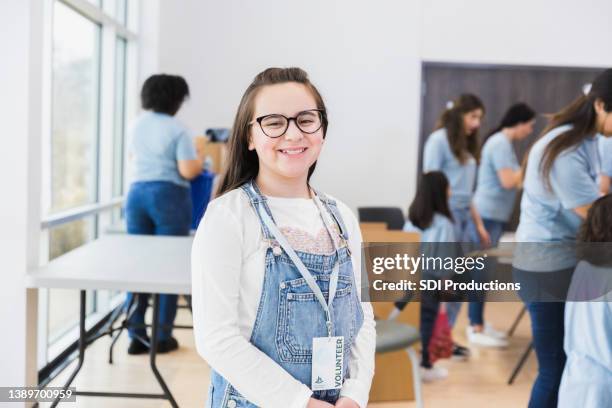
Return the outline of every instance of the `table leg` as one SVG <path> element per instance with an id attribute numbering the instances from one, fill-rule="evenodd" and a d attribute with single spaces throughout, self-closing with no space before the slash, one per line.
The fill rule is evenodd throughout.
<path id="1" fill-rule="evenodd" d="M 79 329 L 78 351 L 79 351 L 78 365 L 77 366 L 65 384 L 63 388 L 66 391 L 82 367 L 84 362 L 85 350 L 87 343 L 85 326 L 86 312 L 86 291 L 81 289 L 80 294 L 80 306 Z M 60 399 L 59 397 L 52 402 L 51 408 L 56 407 L 59 403 Z"/>
<path id="2" fill-rule="evenodd" d="M 109 364 L 113 364 L 113 351 L 114 347 L 122 332 L 127 325 L 127 322 L 133 312 L 135 301 L 137 298 L 138 294 L 135 294 L 130 300 L 125 311 L 126 317 L 122 322 L 119 331 L 113 336 L 112 330 L 111 332 L 112 341 L 109 350 Z M 123 307 L 119 310 L 123 311 Z M 112 329 L 112 325 L 111 328 Z"/>
<path id="3" fill-rule="evenodd" d="M 169 401 L 173 408 L 178 408 L 178 406 L 165 382 L 159 372 L 156 365 L 156 359 L 158 339 L 157 337 L 159 326 L 158 322 L 159 316 L 159 294 L 153 294 L 153 304 L 152 331 L 150 353 L 150 365 L 152 370 L 166 397 Z"/>
<path id="4" fill-rule="evenodd" d="M 508 337 L 511 337 L 513 334 L 516 328 L 520 322 L 526 311 L 526 307 L 524 305 L 522 309 L 520 312 L 513 323 L 507 334 Z"/>
<path id="5" fill-rule="evenodd" d="M 516 377 L 522 368 L 528 357 L 533 348 L 533 343 L 529 343 L 528 347 L 527 348 L 524 352 L 515 368 L 512 373 L 508 381 L 508 385 L 512 385 Z"/>

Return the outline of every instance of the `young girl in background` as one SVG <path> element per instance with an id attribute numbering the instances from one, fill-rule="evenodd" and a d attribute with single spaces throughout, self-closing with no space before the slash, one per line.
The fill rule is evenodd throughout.
<path id="1" fill-rule="evenodd" d="M 463 94 L 453 101 L 443 113 L 438 121 L 437 128 L 428 138 L 425 144 L 423 155 L 423 172 L 438 171 L 443 172 L 449 181 L 452 192 L 450 199 L 450 210 L 453 216 L 456 240 L 460 242 L 470 242 L 472 238 L 470 232 L 470 224 L 473 223 L 483 245 L 488 246 L 490 242 L 489 235 L 476 208 L 472 204 L 472 199 L 475 183 L 479 153 L 479 142 L 478 133 L 485 110 L 482 102 L 477 96 L 469 94 Z M 452 302 L 448 304 L 449 322 L 453 327 L 461 306 L 461 302 Z M 482 302 L 470 302 L 469 309 L 469 316 L 482 316 L 483 310 Z M 470 350 L 457 344 L 454 351 L 454 356 L 458 358 L 467 358 Z"/>
<path id="2" fill-rule="evenodd" d="M 448 255 L 444 253 L 448 246 L 440 243 L 456 242 L 453 217 L 449 208 L 448 200 L 451 192 L 448 181 L 443 172 L 433 171 L 422 175 L 418 185 L 415 197 L 409 208 L 407 221 L 404 230 L 408 232 L 417 232 L 421 233 L 422 251 L 428 256 L 439 256 L 444 257 Z M 443 379 L 448 376 L 448 372 L 445 368 L 438 366 L 433 366 L 429 354 L 429 346 L 432 336 L 435 322 L 438 315 L 440 303 L 436 294 L 429 291 L 421 291 L 420 328 L 422 353 L 421 366 L 421 377 L 424 382 L 429 382 Z"/>
<path id="3" fill-rule="evenodd" d="M 533 343 L 538 361 L 538 376 L 533 386 L 529 407 L 546 408 L 557 407 L 558 390 L 566 359 L 563 348 L 564 328 L 565 293 L 555 293 L 553 298 L 561 301 L 543 301 L 538 283 L 547 279 L 555 281 L 556 292 L 567 290 L 563 282 L 564 278 L 570 277 L 576 265 L 575 254 L 557 243 L 574 243 L 581 223 L 592 203 L 600 197 L 598 178 L 601 171 L 601 166 L 597 143 L 597 134 L 608 137 L 612 136 L 612 69 L 607 69 L 596 78 L 589 92 L 552 116 L 551 122 L 529 152 L 526 168 L 521 203 L 521 215 L 516 237 L 518 243 L 513 260 L 514 275 L 521 283 L 521 295 L 531 316 Z M 531 291 L 539 296 L 528 296 Z"/>
<path id="4" fill-rule="evenodd" d="M 361 236 L 357 220 L 346 205 L 312 189 L 309 182 L 324 142 L 328 124 L 325 106 L 319 93 L 302 70 L 297 68 L 270 68 L 257 75 L 242 97 L 232 130 L 227 169 L 221 180 L 217 198 L 210 203 L 195 237 L 192 254 L 193 314 L 197 350 L 212 368 L 207 407 L 327 407 L 366 408 L 373 374 L 376 333 L 371 305 L 360 301 Z M 334 353 L 343 357 L 341 369 L 328 384 L 329 364 L 335 365 Z M 324 355 L 333 344 L 330 356 Z"/>
<path id="5" fill-rule="evenodd" d="M 522 140 L 532 133 L 535 120 L 535 112 L 527 105 L 523 103 L 517 103 L 509 108 L 498 126 L 490 132 L 482 148 L 476 191 L 473 199 L 473 203 L 481 217 L 483 224 L 489 235 L 492 246 L 497 246 L 503 232 L 505 224 L 509 221 L 513 210 L 517 191 L 522 179 L 522 172 L 512 144 L 516 141 Z M 470 313 L 470 324 L 466 330 L 467 338 L 470 344 L 488 347 L 503 347 L 507 345 L 505 334 L 495 330 L 483 320 L 483 314 L 481 310 L 479 313 Z M 486 265 L 493 271 L 496 265 L 493 259 L 489 259 Z M 478 240 L 478 234 L 473 233 L 474 239 Z"/>
<path id="6" fill-rule="evenodd" d="M 559 392 L 559 408 L 571 408 L 576 407 L 589 408 L 612 407 L 612 293 L 611 289 L 612 269 L 610 245 L 612 245 L 612 195 L 606 195 L 593 203 L 582 226 L 578 236 L 579 253 L 584 253 L 583 260 L 578 264 L 572 280 L 565 309 L 565 330 L 564 349 L 567 357 Z"/>

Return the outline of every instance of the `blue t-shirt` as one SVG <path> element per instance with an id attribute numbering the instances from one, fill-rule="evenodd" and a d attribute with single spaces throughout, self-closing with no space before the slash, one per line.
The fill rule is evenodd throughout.
<path id="1" fill-rule="evenodd" d="M 575 270 L 570 288 L 569 299 L 592 299 L 592 301 L 567 302 L 565 308 L 565 324 L 564 347 L 567 357 L 559 392 L 559 408 L 588 407 L 612 407 L 612 293 L 601 287 L 609 285 L 612 269 L 593 265 L 585 261 L 581 261 Z M 589 291 L 592 295 L 597 294 L 597 298 L 589 296 Z"/>
<path id="2" fill-rule="evenodd" d="M 520 166 L 511 142 L 505 134 L 500 131 L 489 138 L 484 145 L 481 155 L 481 162 L 478 171 L 478 178 L 476 191 L 474 197 L 474 204 L 482 218 L 500 221 L 507 222 L 511 216 L 516 195 L 516 188 L 506 189 L 502 186 L 498 175 L 498 171 L 504 169 L 518 170 Z"/>
<path id="3" fill-rule="evenodd" d="M 430 226 L 423 230 L 413 225 L 410 221 L 406 221 L 403 230 L 406 232 L 417 232 L 421 234 L 421 242 L 456 242 L 454 226 L 452 221 L 445 216 L 439 213 L 435 213 Z"/>
<path id="4" fill-rule="evenodd" d="M 131 156 L 131 163 L 132 167 L 131 182 L 148 181 L 168 181 L 189 188 L 189 181 L 180 176 L 177 166 L 177 160 L 192 160 L 197 158 L 192 138 L 188 130 L 173 117 L 165 114 L 148 111 L 138 117 L 130 130 L 131 139 L 128 151 Z"/>
<path id="5" fill-rule="evenodd" d="M 594 202 L 599 196 L 597 178 L 601 167 L 598 151 L 596 137 L 587 138 L 577 146 L 563 151 L 555 160 L 551 168 L 550 177 L 551 190 L 546 186 L 540 167 L 544 150 L 555 137 L 572 128 L 568 125 L 553 129 L 543 136 L 534 144 L 529 154 L 525 177 L 524 190 L 521 202 L 521 215 L 516 237 L 518 242 L 539 242 L 574 241 L 582 220 L 572 209 Z"/>
<path id="6" fill-rule="evenodd" d="M 457 251 L 459 247 L 454 244 L 457 240 L 455 234 L 455 229 L 452 221 L 445 216 L 439 213 L 435 213 L 430 226 L 422 230 L 415 226 L 408 220 L 404 226 L 404 231 L 409 232 L 417 232 L 421 234 L 420 252 L 427 257 L 436 257 L 440 258 L 453 257 L 460 255 Z M 439 270 L 435 269 L 422 270 L 424 279 L 433 279 L 449 278 L 448 273 L 442 270 Z"/>
<path id="7" fill-rule="evenodd" d="M 601 135 L 598 136 L 599 141 L 599 146 L 601 158 L 602 166 L 602 173 L 607 176 L 612 177 L 612 137 L 605 137 Z"/>
<path id="8" fill-rule="evenodd" d="M 436 171 L 442 171 L 448 178 L 451 190 L 451 195 L 449 202 L 452 209 L 462 209 L 469 208 L 473 193 L 477 165 L 475 160 L 471 155 L 463 164 L 455 157 L 450 148 L 447 135 L 446 129 L 442 128 L 432 133 L 426 141 L 423 154 L 423 172 Z"/>

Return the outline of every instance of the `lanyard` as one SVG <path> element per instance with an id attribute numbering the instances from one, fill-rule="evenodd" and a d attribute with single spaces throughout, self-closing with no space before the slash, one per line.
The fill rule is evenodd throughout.
<path id="1" fill-rule="evenodd" d="M 330 310 L 336 292 L 339 275 L 339 262 L 337 259 L 331 274 L 329 286 L 328 301 L 326 302 L 324 296 L 311 273 L 306 267 L 274 223 L 261 203 L 259 204 L 261 217 L 271 233 L 293 262 L 321 305 L 326 315 L 326 324 L 329 338 L 333 335 L 333 325 Z M 315 196 L 315 200 L 324 224 L 337 253 L 337 248 L 329 227 L 323 216 L 321 204 L 318 201 L 318 197 Z"/>

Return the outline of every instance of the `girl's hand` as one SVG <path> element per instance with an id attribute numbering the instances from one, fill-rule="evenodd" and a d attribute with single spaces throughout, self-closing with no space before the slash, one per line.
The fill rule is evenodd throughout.
<path id="1" fill-rule="evenodd" d="M 481 225 L 477 228 L 481 243 L 483 248 L 487 248 L 491 246 L 491 240 L 489 235 L 487 231 L 483 225 Z"/>
<path id="2" fill-rule="evenodd" d="M 331 404 L 327 402 L 314 399 L 315 398 L 310 398 L 307 408 L 331 408 L 335 407 Z"/>
<path id="3" fill-rule="evenodd" d="M 337 401 L 335 405 L 336 408 L 360 408 L 358 404 L 356 402 L 349 398 L 345 397 L 340 397 Z"/>

